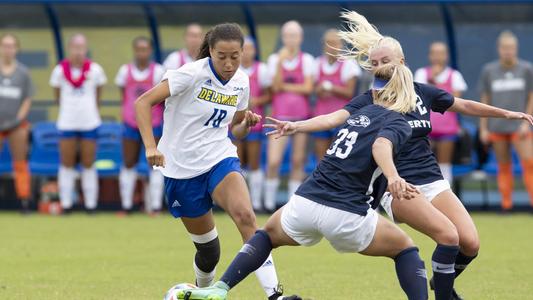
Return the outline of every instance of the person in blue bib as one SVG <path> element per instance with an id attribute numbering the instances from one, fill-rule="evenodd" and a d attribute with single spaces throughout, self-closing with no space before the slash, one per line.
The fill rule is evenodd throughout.
<path id="1" fill-rule="evenodd" d="M 376 100 L 374 104 L 352 113 L 339 128 L 337 137 L 331 144 L 324 158 L 291 198 L 287 204 L 271 216 L 263 230 L 259 230 L 242 248 L 219 281 L 209 288 L 177 290 L 176 295 L 178 299 L 204 299 L 219 300 L 226 299 L 228 291 L 261 265 L 272 249 L 282 246 L 313 246 L 325 237 L 336 251 L 343 253 L 360 253 L 364 255 L 389 257 L 394 260 L 400 285 L 409 299 L 428 299 L 426 271 L 424 265 L 413 242 L 405 232 L 372 209 L 372 185 L 376 178 L 382 174 L 387 178 L 389 189 L 394 196 L 407 202 L 419 192 L 398 175 L 393 159 L 410 137 L 412 130 L 402 114 L 408 113 L 416 108 L 416 95 L 414 89 L 402 89 L 402 82 L 412 80 L 412 75 L 409 69 L 403 65 L 389 65 L 377 70 L 372 92 Z M 269 134 L 276 138 L 301 132 L 310 132 L 316 129 L 312 123 L 281 121 L 269 117 L 273 124 L 264 125 L 273 129 Z"/>

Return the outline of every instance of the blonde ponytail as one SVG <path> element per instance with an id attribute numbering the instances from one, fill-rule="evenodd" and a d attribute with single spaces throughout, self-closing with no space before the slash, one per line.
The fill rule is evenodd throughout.
<path id="1" fill-rule="evenodd" d="M 404 58 L 403 50 L 399 42 L 395 39 L 391 37 L 381 35 L 376 27 L 368 22 L 368 20 L 362 15 L 354 11 L 346 11 L 341 13 L 341 18 L 346 19 L 346 30 L 340 31 L 339 36 L 342 40 L 348 44 L 350 48 L 341 50 L 340 59 L 348 60 L 355 59 L 362 68 L 370 71 L 373 67 L 369 59 L 372 50 L 386 46 L 391 48 L 400 58 Z"/>
<path id="2" fill-rule="evenodd" d="M 374 97 L 374 103 L 380 105 L 384 106 L 391 110 L 404 114 L 415 110 L 417 97 L 414 89 L 413 76 L 409 68 L 402 64 L 387 64 L 375 70 L 375 79 L 388 81 L 386 85 L 381 89 L 375 90 Z"/>

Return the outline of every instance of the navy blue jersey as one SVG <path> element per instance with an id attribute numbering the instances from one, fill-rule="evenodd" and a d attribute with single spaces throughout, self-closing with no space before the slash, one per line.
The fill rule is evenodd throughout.
<path id="1" fill-rule="evenodd" d="M 384 137 L 392 142 L 395 153 L 409 139 L 412 130 L 402 115 L 398 113 L 377 105 L 370 105 L 352 114 L 338 132 L 336 139 L 327 151 L 325 156 L 313 172 L 301 185 L 296 192 L 296 194 L 321 204 L 364 216 L 370 206 L 372 189 L 372 183 L 381 173 L 372 155 L 372 146 L 377 137 Z"/>
<path id="2" fill-rule="evenodd" d="M 443 179 L 439 166 L 430 146 L 428 135 L 431 131 L 430 113 L 430 109 L 435 112 L 444 113 L 447 109 L 453 105 L 454 97 L 447 92 L 430 85 L 422 84 L 414 82 L 414 85 L 417 96 L 417 105 L 415 111 L 406 114 L 405 117 L 412 129 L 412 135 L 409 141 L 403 147 L 396 159 L 396 165 L 400 176 L 410 183 L 417 185 L 427 184 L 433 182 Z M 353 114 L 362 108 L 373 103 L 373 98 L 371 90 L 353 99 L 343 108 L 351 114 Z"/>

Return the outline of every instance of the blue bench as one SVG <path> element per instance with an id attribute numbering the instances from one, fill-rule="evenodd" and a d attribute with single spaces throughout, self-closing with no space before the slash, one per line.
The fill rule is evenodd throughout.
<path id="1" fill-rule="evenodd" d="M 3 145 L 0 145 L 1 149 L 0 150 L 0 174 L 8 174 L 12 172 L 12 161 L 7 141 L 3 141 Z"/>

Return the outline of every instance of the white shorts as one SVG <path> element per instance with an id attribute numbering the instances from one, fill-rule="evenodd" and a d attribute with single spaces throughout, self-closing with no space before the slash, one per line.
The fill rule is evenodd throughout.
<path id="1" fill-rule="evenodd" d="M 295 241 L 301 245 L 306 246 L 311 246 L 316 244 L 324 237 L 329 241 L 333 248 L 340 252 L 359 252 L 365 250 L 369 245 L 373 239 L 378 221 L 378 215 L 373 209 L 369 208 L 366 217 L 320 204 L 297 195 L 293 195 L 288 203 L 284 206 L 281 217 L 281 224 L 285 233 Z"/>
<path id="2" fill-rule="evenodd" d="M 439 180 L 429 183 L 430 184 L 416 185 L 416 186 L 426 199 L 430 202 L 439 194 L 444 191 L 451 189 L 449 182 L 446 180 Z M 381 205 L 388 215 L 393 222 L 394 220 L 392 209 L 392 203 L 393 197 L 389 192 L 385 192 L 380 201 Z"/>

